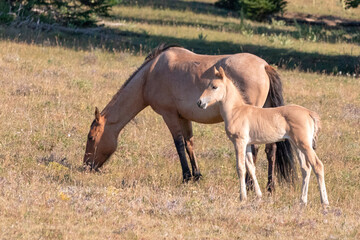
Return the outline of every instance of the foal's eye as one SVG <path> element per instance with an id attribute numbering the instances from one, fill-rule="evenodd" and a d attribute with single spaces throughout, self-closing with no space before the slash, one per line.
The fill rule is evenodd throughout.
<path id="1" fill-rule="evenodd" d="M 213 85 L 212 88 L 212 89 L 216 90 L 218 87 Z"/>
<path id="2" fill-rule="evenodd" d="M 89 142 L 90 141 L 94 141 L 94 137 L 90 135 L 88 137 Z"/>

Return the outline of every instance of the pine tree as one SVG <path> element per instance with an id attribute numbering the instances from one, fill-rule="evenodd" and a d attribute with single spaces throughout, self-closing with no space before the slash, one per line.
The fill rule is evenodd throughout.
<path id="1" fill-rule="evenodd" d="M 113 5 L 120 0 L 6 0 L 0 7 L 0 17 L 3 16 L 9 15 L 9 12 L 16 15 L 17 18 L 31 17 L 39 19 L 46 22 L 55 22 L 64 25 L 89 26 L 95 23 L 95 16 L 107 16 L 109 11 Z"/>
<path id="2" fill-rule="evenodd" d="M 222 8 L 228 9 L 234 11 L 242 11 L 247 18 L 259 21 L 261 21 L 273 14 L 279 13 L 284 11 L 287 4 L 286 0 L 220 0 L 215 3 L 215 6 Z"/>
<path id="3" fill-rule="evenodd" d="M 344 0 L 342 1 L 344 5 L 345 10 L 346 9 L 353 8 L 357 8 L 360 4 L 360 0 Z"/>

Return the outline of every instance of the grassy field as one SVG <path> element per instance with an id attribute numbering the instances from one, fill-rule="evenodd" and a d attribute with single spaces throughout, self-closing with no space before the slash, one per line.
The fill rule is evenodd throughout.
<path id="1" fill-rule="evenodd" d="M 150 1 L 146 7 L 128 4 L 114 8 L 112 18 L 104 19 L 104 27 L 89 34 L 70 34 L 54 30 L 46 32 L 19 27 L 0 26 L 0 115 L 1 119 L 0 134 L 0 239 L 310 239 L 360 239 L 360 88 L 359 71 L 360 39 L 359 28 L 333 28 L 288 25 L 284 22 L 258 23 L 247 21 L 242 26 L 239 20 L 207 5 L 213 1 Z M 299 104 L 318 112 L 322 118 L 322 126 L 317 153 L 325 166 L 326 181 L 331 207 L 328 213 L 322 212 L 315 176 L 310 179 L 309 204 L 305 209 L 299 206 L 300 180 L 293 186 L 278 184 L 276 193 L 271 197 L 265 195 L 262 202 L 253 201 L 255 195 L 251 192 L 249 203 L 239 203 L 239 186 L 236 174 L 233 147 L 226 137 L 223 124 L 209 125 L 194 124 L 196 151 L 204 179 L 198 182 L 181 183 L 182 177 L 180 165 L 171 136 L 161 118 L 150 109 L 146 109 L 127 125 L 120 134 L 118 150 L 99 173 L 84 172 L 81 167 L 87 135 L 95 107 L 103 108 L 124 82 L 142 62 L 148 50 L 162 41 L 176 42 L 199 53 L 218 53 L 252 52 L 261 56 L 277 67 L 283 79 L 286 102 Z M 257 175 L 264 192 L 267 176 L 267 163 L 262 146 L 257 168 Z M 303 11 L 296 6 L 297 1 L 292 1 L 292 11 Z M 307 7 L 315 11 L 311 2 Z M 156 7 L 159 3 L 164 4 L 162 8 Z"/>

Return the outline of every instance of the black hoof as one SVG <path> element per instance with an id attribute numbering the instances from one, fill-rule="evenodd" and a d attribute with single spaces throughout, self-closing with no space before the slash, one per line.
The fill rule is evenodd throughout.
<path id="1" fill-rule="evenodd" d="M 183 183 L 186 183 L 191 180 L 192 177 L 190 172 L 183 175 Z"/>
<path id="2" fill-rule="evenodd" d="M 202 178 L 202 174 L 200 173 L 198 173 L 194 175 L 194 181 L 197 181 L 201 179 Z"/>
<path id="3" fill-rule="evenodd" d="M 267 190 L 269 194 L 271 194 L 275 191 L 275 187 L 273 183 L 271 183 L 267 185 Z"/>

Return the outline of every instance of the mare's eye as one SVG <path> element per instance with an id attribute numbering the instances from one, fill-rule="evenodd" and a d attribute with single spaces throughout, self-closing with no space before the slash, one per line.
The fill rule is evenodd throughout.
<path id="1" fill-rule="evenodd" d="M 94 141 L 94 137 L 90 135 L 88 135 L 88 140 L 90 141 Z"/>
<path id="2" fill-rule="evenodd" d="M 212 88 L 213 90 L 214 88 L 214 90 L 218 88 L 218 87 L 213 85 Z"/>

